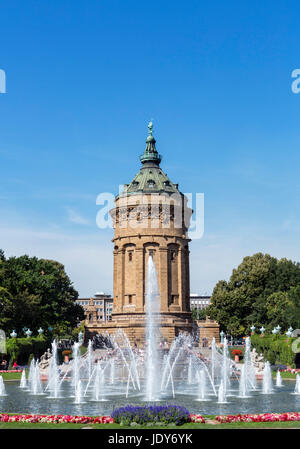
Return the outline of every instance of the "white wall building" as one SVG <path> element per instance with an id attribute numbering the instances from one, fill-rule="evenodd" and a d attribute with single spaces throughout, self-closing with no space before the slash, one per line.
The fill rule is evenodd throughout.
<path id="1" fill-rule="evenodd" d="M 190 294 L 190 308 L 193 309 L 199 310 L 200 309 L 204 309 L 209 306 L 211 298 L 211 296 L 205 295 L 199 295 L 195 293 L 194 294 Z"/>
<path id="2" fill-rule="evenodd" d="M 97 311 L 97 320 L 105 322 L 111 320 L 111 316 L 113 311 L 113 298 L 108 294 L 101 292 L 97 292 L 93 297 L 93 303 Z M 77 298 L 76 303 L 83 307 L 84 311 L 86 312 L 87 307 L 90 305 L 91 299 L 89 298 Z"/>

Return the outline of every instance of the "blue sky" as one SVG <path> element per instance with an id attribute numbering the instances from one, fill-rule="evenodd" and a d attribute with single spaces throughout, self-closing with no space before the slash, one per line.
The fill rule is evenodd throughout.
<path id="1" fill-rule="evenodd" d="M 291 72 L 300 66 L 299 48 L 300 34 L 299 23 L 300 7 L 297 1 L 230 1 L 200 2 L 158 1 L 84 0 L 12 1 L 0 4 L 0 69 L 5 70 L 7 79 L 6 94 L 0 94 L 0 245 L 8 256 L 26 254 L 55 259 L 63 262 L 81 296 L 91 295 L 97 291 L 112 292 L 112 230 L 99 230 L 96 225 L 96 196 L 103 191 L 117 193 L 119 184 L 130 182 L 140 167 L 138 156 L 144 151 L 148 119 L 153 119 L 157 148 L 163 156 L 162 168 L 183 192 L 205 192 L 205 232 L 203 238 L 191 242 L 191 292 L 210 293 L 218 279 L 226 279 L 244 256 L 260 251 L 299 261 L 300 241 L 299 183 L 300 149 L 299 123 L 300 97 L 291 91 Z"/>

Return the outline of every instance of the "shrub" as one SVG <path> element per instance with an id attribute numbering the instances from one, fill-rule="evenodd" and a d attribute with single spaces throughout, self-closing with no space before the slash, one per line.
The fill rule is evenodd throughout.
<path id="1" fill-rule="evenodd" d="M 276 363 L 288 365 L 295 368 L 295 355 L 291 348 L 292 338 L 288 338 L 282 335 L 266 335 L 263 337 L 259 335 L 253 335 L 251 338 L 251 343 L 253 347 L 255 347 L 258 353 L 263 353 L 265 360 L 267 360 L 272 364 L 276 364 Z"/>
<path id="2" fill-rule="evenodd" d="M 28 338 L 7 338 L 6 343 L 7 352 L 11 360 L 17 360 L 19 364 L 26 364 L 31 354 L 34 354 L 34 358 L 39 358 L 47 349 L 51 343 L 44 337 L 34 337 Z"/>
<path id="3" fill-rule="evenodd" d="M 111 415 L 115 422 L 125 425 L 128 425 L 133 422 L 140 424 L 155 423 L 160 422 L 166 424 L 174 423 L 177 425 L 181 425 L 189 421 L 190 412 L 186 408 L 179 406 L 174 405 L 162 406 L 134 406 L 128 405 L 125 407 L 119 408 L 114 411 Z"/>

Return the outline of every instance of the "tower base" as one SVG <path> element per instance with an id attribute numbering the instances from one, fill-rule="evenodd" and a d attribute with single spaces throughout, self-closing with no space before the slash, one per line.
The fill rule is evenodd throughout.
<path id="1" fill-rule="evenodd" d="M 85 324 L 85 338 L 88 339 L 92 338 L 95 334 L 107 334 L 113 335 L 120 329 L 125 331 L 131 344 L 142 348 L 145 344 L 145 333 L 147 325 L 146 320 L 146 313 L 133 313 L 129 314 L 112 314 L 112 320 L 105 323 L 98 323 L 95 321 L 90 321 Z M 158 315 L 156 323 L 160 330 L 160 340 L 162 343 L 170 345 L 176 336 L 184 332 L 192 334 L 195 324 L 194 326 L 190 312 L 182 312 L 180 313 L 162 313 Z"/>

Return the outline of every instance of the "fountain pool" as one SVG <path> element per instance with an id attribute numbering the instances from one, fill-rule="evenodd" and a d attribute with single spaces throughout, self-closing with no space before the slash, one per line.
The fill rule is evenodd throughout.
<path id="1" fill-rule="evenodd" d="M 52 352 L 47 381 L 42 381 L 38 361 L 32 359 L 27 380 L 23 372 L 21 382 L 12 381 L 3 383 L 0 377 L 0 412 L 84 415 L 110 415 L 115 408 L 129 404 L 135 405 L 154 404 L 175 404 L 185 406 L 191 413 L 212 414 L 251 413 L 300 411 L 300 376 L 297 380 L 297 387 L 292 381 L 283 381 L 280 388 L 274 389 L 272 380 L 270 364 L 266 362 L 263 380 L 256 379 L 250 355 L 251 345 L 250 338 L 246 337 L 244 360 L 242 370 L 230 357 L 226 337 L 221 348 L 212 340 L 211 347 L 201 351 L 190 334 L 181 334 L 175 338 L 168 350 L 159 347 L 159 293 L 155 265 L 150 254 L 148 261 L 148 275 L 146 291 L 146 314 L 147 318 L 145 350 L 132 347 L 125 332 L 119 329 L 113 336 L 106 335 L 107 346 L 102 350 L 97 349 L 94 341 L 89 342 L 86 353 L 82 356 L 79 343 L 74 344 L 72 352 L 73 360 L 68 364 L 58 365 L 56 341 L 52 342 Z"/>
<path id="2" fill-rule="evenodd" d="M 138 393 L 127 398 L 123 393 L 126 384 L 114 384 L 109 393 L 104 396 L 105 400 L 94 401 L 92 396 L 83 398 L 83 402 L 75 404 L 74 389 L 70 382 L 63 382 L 59 399 L 50 399 L 46 395 L 34 395 L 19 389 L 19 382 L 11 381 L 5 383 L 7 396 L 0 396 L 0 411 L 3 412 L 54 414 L 102 415 L 111 414 L 114 409 L 129 404 L 140 405 L 149 403 L 143 396 Z M 215 396 L 207 396 L 209 400 L 199 401 L 199 392 L 197 388 L 190 388 L 179 382 L 176 386 L 176 397 L 163 398 L 154 404 L 175 404 L 187 407 L 191 413 L 209 414 L 263 413 L 272 412 L 300 411 L 300 395 L 294 395 L 295 382 L 288 380 L 283 380 L 283 386 L 274 394 L 261 395 L 262 382 L 258 380 L 258 389 L 252 392 L 249 398 L 239 398 L 239 380 L 232 380 L 231 396 L 227 398 L 228 403 L 220 404 Z M 82 392 L 86 386 L 86 382 L 82 382 Z M 42 382 L 43 389 L 47 387 L 47 382 Z"/>

